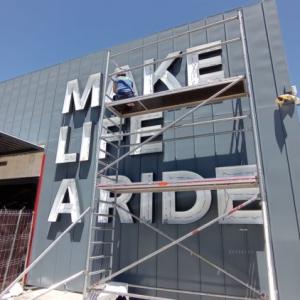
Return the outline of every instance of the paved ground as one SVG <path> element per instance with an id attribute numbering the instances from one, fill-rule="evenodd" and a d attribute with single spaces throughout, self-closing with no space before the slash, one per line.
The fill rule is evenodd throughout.
<path id="1" fill-rule="evenodd" d="M 81 300 L 83 299 L 82 294 L 69 292 L 65 291 L 58 291 L 54 290 L 39 298 L 41 300 Z M 29 291 L 25 291 L 24 294 L 17 297 L 14 297 L 14 300 L 28 300 L 32 298 L 34 296 L 42 292 L 44 290 L 42 289 L 37 289 L 39 290 Z"/>

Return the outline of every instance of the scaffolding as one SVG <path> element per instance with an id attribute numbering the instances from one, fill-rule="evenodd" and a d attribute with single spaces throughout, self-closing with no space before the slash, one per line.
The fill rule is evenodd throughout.
<path id="1" fill-rule="evenodd" d="M 111 101 L 106 93 L 108 80 L 119 71 L 108 74 L 111 62 L 118 68 L 114 58 L 126 52 L 117 53 L 111 56 L 108 51 L 102 102 L 103 100 L 99 129 L 98 149 L 104 153 L 109 159 L 105 162 L 101 162 L 95 178 L 95 186 L 99 189 L 112 193 L 114 197 L 113 204 L 105 199 L 99 199 L 95 196 L 91 207 L 94 212 L 90 222 L 89 246 L 86 267 L 87 272 L 85 278 L 84 294 L 87 295 L 89 290 L 101 290 L 105 284 L 117 276 L 176 245 L 192 253 L 197 257 L 254 292 L 257 298 L 261 299 L 266 296 L 256 289 L 222 268 L 207 260 L 182 244 L 184 240 L 194 235 L 223 218 L 248 205 L 259 198 L 262 204 L 269 285 L 269 298 L 273 300 L 277 299 L 277 293 L 272 254 L 270 244 L 270 238 L 267 203 L 265 191 L 257 123 L 250 72 L 242 12 L 240 10 L 236 16 L 203 26 L 198 30 L 232 21 L 238 19 L 240 27 L 240 36 L 230 40 L 221 41 L 222 47 L 230 43 L 241 42 L 246 73 L 235 77 L 217 79 L 206 84 L 188 86 L 122 100 Z M 256 158 L 257 176 L 240 176 L 225 178 L 212 178 L 196 180 L 169 181 L 137 182 L 125 184 L 118 180 L 120 162 L 134 152 L 172 128 L 183 126 L 192 126 L 196 123 L 185 124 L 181 122 L 197 110 L 206 105 L 218 102 L 248 96 L 250 104 L 250 112 L 249 116 L 252 122 Z M 195 229 L 178 239 L 174 240 L 128 211 L 123 209 L 117 202 L 117 194 L 124 193 L 143 193 L 172 191 L 176 192 L 183 191 L 230 189 L 249 187 L 259 187 L 260 193 L 232 210 Z M 116 208 L 122 210 L 164 237 L 169 239 L 170 243 L 148 255 L 117 271 L 113 272 L 112 267 Z M 162 128 L 151 131 L 151 136 L 139 144 L 128 145 L 129 149 L 126 153 L 120 156 L 121 137 L 137 134 L 133 132 L 122 132 L 122 126 L 124 118 L 156 112 L 161 112 L 172 109 L 176 109 L 189 106 L 189 110 L 179 117 Z M 99 204 L 113 206 L 113 214 L 100 214 L 100 215 L 108 218 L 112 218 L 112 227 L 98 226 L 96 219 L 99 215 L 96 211 Z M 142 68 L 151 64 L 157 64 L 171 59 L 183 57 L 191 52 L 183 51 L 177 55 L 127 68 L 126 72 Z M 110 230 L 112 239 L 108 241 L 94 241 L 95 231 Z M 109 259 L 108 268 L 90 271 L 94 259 Z M 117 155 L 113 157 L 109 151 L 100 150 L 101 141 L 106 143 L 113 149 L 117 150 Z M 95 255 L 95 247 L 101 245 L 103 253 L 108 253 L 104 248 L 104 242 L 109 248 L 109 255 Z M 222 121 L 235 120 L 236 115 L 226 119 L 205 121 L 206 124 Z M 119 131 L 113 133 L 104 123 L 111 122 Z M 157 288 L 133 285 L 134 287 L 146 290 Z M 176 293 L 192 293 L 192 291 L 171 290 Z M 221 295 L 223 298 L 234 299 L 235 296 Z M 140 299 L 157 299 L 149 296 L 142 298 L 140 294 Z M 117 145 L 111 141 L 112 136 L 117 140 Z M 99 276 L 97 280 L 92 280 L 91 276 Z M 203 49 L 214 48 L 213 44 Z M 100 178 L 100 183 L 96 182 Z M 101 178 L 105 178 L 104 183 Z M 131 51 L 139 49 L 135 48 Z"/>
<path id="2" fill-rule="evenodd" d="M 249 290 L 255 295 L 255 299 L 264 299 L 277 300 L 277 291 L 271 242 L 267 201 L 265 187 L 256 114 L 245 33 L 242 11 L 238 11 L 235 16 L 200 27 L 125 51 L 111 55 L 107 52 L 102 98 L 102 105 L 97 137 L 97 147 L 96 156 L 99 163 L 95 171 L 93 196 L 90 207 L 57 239 L 60 239 L 67 233 L 86 215 L 90 215 L 89 231 L 85 269 L 48 288 L 47 292 L 80 276 L 84 275 L 84 296 L 88 297 L 89 293 L 102 293 L 105 285 L 117 276 L 127 271 L 174 246 L 178 246 L 203 262 L 222 273 Z M 110 101 L 107 89 L 109 81 L 117 72 L 109 73 L 110 65 L 117 56 L 188 33 L 195 32 L 229 22 L 239 20 L 240 37 L 220 42 L 221 47 L 238 42 L 242 45 L 245 73 L 238 76 L 221 79 L 202 85 L 196 85 L 139 96 L 123 100 Z M 119 182 L 119 163 L 134 152 L 172 128 L 187 126 L 200 125 L 233 120 L 240 120 L 246 118 L 251 119 L 255 150 L 257 171 L 257 176 L 241 176 L 182 181 L 154 181 L 149 183 L 137 182 L 126 184 Z M 189 238 L 198 234 L 205 229 L 257 200 L 261 200 L 268 276 L 269 295 L 266 295 L 256 288 L 187 247 L 182 242 Z M 172 238 L 163 232 L 126 210 L 117 203 L 117 193 L 141 193 L 152 192 L 210 190 L 243 188 L 258 187 L 259 193 L 241 204 L 177 239 Z M 126 266 L 114 272 L 113 267 L 115 240 L 116 212 L 118 208 L 169 241 L 166 245 Z M 123 132 L 124 118 L 155 112 L 161 112 L 182 107 L 190 107 L 187 111 L 173 121 L 159 129 L 151 130 L 151 135 L 139 144 L 124 146 L 121 141 L 123 136 L 129 136 L 137 132 Z M 181 123 L 187 117 L 206 105 L 227 100 L 245 96 L 249 98 L 250 108 L 249 115 L 236 116 L 193 123 Z M 135 289 L 163 291 L 178 294 L 185 294 L 227 299 L 251 299 L 247 297 L 241 297 L 230 295 L 143 286 L 128 284 Z M 16 279 L 20 279 L 27 273 L 50 251 L 51 245 Z M 149 62 L 126 69 L 127 72 L 136 69 L 170 60 L 174 56 Z M 115 201 L 109 202 L 105 199 L 98 199 L 98 189 L 112 193 Z M 166 299 L 168 298 L 129 293 L 124 293 L 121 295 L 144 299 Z M 112 212 L 106 214 L 97 212 L 99 204 L 112 206 Z M 111 220 L 110 227 L 105 226 L 96 222 L 100 216 Z M 98 233 L 105 232 L 110 235 L 108 239 L 99 240 Z M 107 143 L 113 151 L 102 150 L 101 143 Z M 188 54 L 185 50 L 175 57 L 179 58 Z M 118 131 L 110 131 L 108 123 L 115 127 Z M 124 155 L 121 150 L 128 147 L 130 148 Z M 102 267 L 95 270 L 95 265 Z M 206 49 L 216 47 L 212 45 Z M 105 156 L 107 159 L 98 159 Z"/>

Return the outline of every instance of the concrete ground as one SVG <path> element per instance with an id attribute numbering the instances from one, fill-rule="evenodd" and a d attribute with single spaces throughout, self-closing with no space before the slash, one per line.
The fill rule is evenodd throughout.
<path id="1" fill-rule="evenodd" d="M 52 299 L 59 300 L 81 300 L 83 299 L 83 295 L 78 293 L 74 293 L 66 291 L 60 291 L 54 290 L 50 292 L 38 298 L 38 299 L 43 300 L 54 300 Z M 41 293 L 44 289 L 39 289 L 31 291 L 32 290 L 25 291 L 22 295 L 12 298 L 15 300 L 28 300 L 37 295 Z"/>

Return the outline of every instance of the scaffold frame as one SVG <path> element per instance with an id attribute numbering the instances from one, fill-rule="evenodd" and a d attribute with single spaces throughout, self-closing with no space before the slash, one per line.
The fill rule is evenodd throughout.
<path id="1" fill-rule="evenodd" d="M 203 101 L 198 104 L 180 117 L 152 135 L 140 144 L 133 147 L 127 152 L 102 168 L 98 171 L 97 175 L 102 175 L 115 165 L 124 159 L 129 155 L 154 139 L 166 131 L 175 126 L 189 115 L 204 105 L 209 104 L 227 89 L 234 85 L 245 78 L 245 83 L 247 84 L 250 106 L 250 116 L 252 123 L 253 132 L 257 165 L 258 183 L 260 188 L 263 214 L 264 228 L 264 234 L 266 245 L 266 251 L 270 300 L 277 300 L 277 289 L 276 285 L 272 250 L 270 246 L 271 240 L 270 235 L 267 202 L 264 184 L 264 177 L 262 167 L 262 160 L 260 150 L 260 142 L 258 134 L 258 127 L 256 117 L 254 98 L 250 73 L 246 38 L 245 36 L 242 11 L 239 10 L 236 17 L 231 18 L 231 20 L 238 19 L 240 27 L 240 36 L 230 41 L 223 41 L 220 43 L 225 45 L 232 42 L 241 41 L 244 61 L 246 73 L 245 77 L 241 76 L 234 80 L 228 85 Z M 109 190 L 115 194 L 123 192 L 154 192 L 166 190 L 171 190 L 175 191 L 180 189 L 176 183 L 153 182 L 153 183 L 146 185 L 142 183 L 133 183 L 126 186 L 120 184 L 116 181 L 105 185 L 98 184 L 98 188 Z M 103 109 L 107 108 L 113 114 L 120 117 L 127 117 L 135 114 L 120 113 L 114 109 L 118 103 L 125 104 L 134 102 L 140 104 L 143 111 L 136 114 L 149 112 L 146 105 L 142 103 L 143 98 L 155 99 L 158 96 L 154 94 L 124 100 L 106 103 L 106 96 L 102 99 L 103 103 Z M 139 260 L 127 267 L 135 266 L 143 262 L 146 257 L 152 257 L 160 252 L 158 250 Z M 120 274 L 120 270 L 99 281 L 101 283 L 107 282 L 119 274 Z M 143 67 L 148 63 L 132 67 L 125 71 L 134 70 Z M 165 96 L 171 95 L 177 91 L 164 91 Z M 151 64 L 156 64 L 169 58 L 157 60 Z M 109 78 L 117 73 L 117 71 L 107 75 Z M 178 58 L 183 56 L 187 53 L 179 53 Z M 124 134 L 119 129 L 119 138 Z M 207 185 L 211 188 L 216 189 L 216 185 L 214 187 Z M 260 297 L 266 296 L 261 292 Z M 121 271 L 127 270 L 126 266 Z M 121 55 L 121 52 L 114 56 Z M 160 111 L 164 111 L 163 107 Z M 154 110 L 159 111 L 159 108 Z M 130 135 L 130 132 L 125 135 Z M 110 60 L 109 53 L 108 60 Z M 115 61 L 112 62 L 117 65 Z M 213 26 L 213 24 L 208 25 Z"/>

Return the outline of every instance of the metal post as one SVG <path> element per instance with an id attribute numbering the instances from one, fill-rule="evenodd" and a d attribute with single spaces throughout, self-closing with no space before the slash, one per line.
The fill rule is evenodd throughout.
<path id="1" fill-rule="evenodd" d="M 57 244 L 62 238 L 66 234 L 81 220 L 90 209 L 90 207 L 89 207 L 81 214 L 75 222 L 70 225 L 67 229 L 42 252 L 23 272 L 7 287 L 2 291 L 0 295 L 0 299 L 11 287 L 21 279 L 23 278 L 23 276 L 27 274 L 30 270 L 34 268 L 37 263 Z"/>
<path id="2" fill-rule="evenodd" d="M 86 272 L 83 270 L 79 272 L 59 282 L 52 285 L 48 288 L 44 290 L 40 293 L 39 293 L 31 298 L 28 299 L 31 300 L 37 299 L 42 296 L 57 288 L 62 285 L 75 279 L 84 274 Z"/>
<path id="3" fill-rule="evenodd" d="M 101 110 L 99 122 L 97 135 L 96 150 L 96 158 L 94 180 L 94 184 L 93 186 L 94 188 L 92 196 L 91 205 L 91 210 L 89 227 L 88 240 L 87 252 L 85 268 L 86 272 L 84 282 L 83 293 L 86 297 L 89 281 L 89 271 L 88 273 L 90 261 L 89 260 L 91 250 L 92 230 L 94 220 L 93 213 L 95 208 L 96 198 L 96 191 L 98 168 L 98 164 L 100 148 L 100 138 L 101 138 L 103 122 L 105 109 L 106 89 L 108 76 L 108 72 L 110 55 L 110 51 L 107 51 L 105 73 L 102 93 Z"/>
<path id="4" fill-rule="evenodd" d="M 238 15 L 239 17 L 240 28 L 243 51 L 248 89 L 250 106 L 250 114 L 252 122 L 255 150 L 256 159 L 257 165 L 257 174 L 259 179 L 259 183 L 262 202 L 263 225 L 264 229 L 265 247 L 266 256 L 268 273 L 269 295 L 270 300 L 278 300 L 278 292 L 277 288 L 275 271 L 273 251 L 271 244 L 272 244 L 271 231 L 270 233 L 269 216 L 267 198 L 266 194 L 264 176 L 263 172 L 261 152 L 260 145 L 260 140 L 258 130 L 258 126 L 256 112 L 255 107 L 254 96 L 251 77 L 250 70 L 246 40 L 242 11 L 239 11 Z"/>
<path id="5" fill-rule="evenodd" d="M 117 211 L 116 213 L 117 197 L 117 193 L 114 193 L 114 199 L 113 214 L 112 229 L 113 227 L 112 234 L 112 243 L 110 251 L 109 268 L 109 275 L 111 275 L 113 271 L 113 258 L 114 250 L 115 244 L 114 246 L 115 238 L 115 231 L 116 221 L 116 217 Z M 121 136 L 119 136 L 118 142 L 117 157 L 120 157 L 121 141 Z M 116 177 L 116 183 L 118 183 L 119 177 L 119 161 L 116 166 L 116 174 L 115 179 Z M 120 118 L 120 120 L 119 135 L 120 135 L 122 131 L 122 118 Z"/>
<path id="6" fill-rule="evenodd" d="M 9 256 L 6 267 L 5 271 L 2 285 L 2 289 L 4 289 L 8 272 L 8 271 L 10 264 L 13 253 L 15 249 L 14 248 L 17 234 L 19 227 L 20 222 L 23 210 L 25 209 L 23 207 L 19 212 L 18 218 L 16 226 L 12 243 Z"/>
<path id="7" fill-rule="evenodd" d="M 193 230 L 176 240 L 168 244 L 138 260 L 132 263 L 100 281 L 100 284 L 109 281 L 115 277 L 129 270 L 142 263 L 163 252 L 167 250 L 173 246 L 178 244 L 190 237 L 197 234 L 205 229 L 210 226 L 216 223 L 220 220 L 227 216 L 228 216 L 241 209 L 245 207 L 256 200 L 257 200 L 257 196 L 255 196 L 246 201 L 238 206 L 223 214 L 217 217 L 203 225 Z"/>

